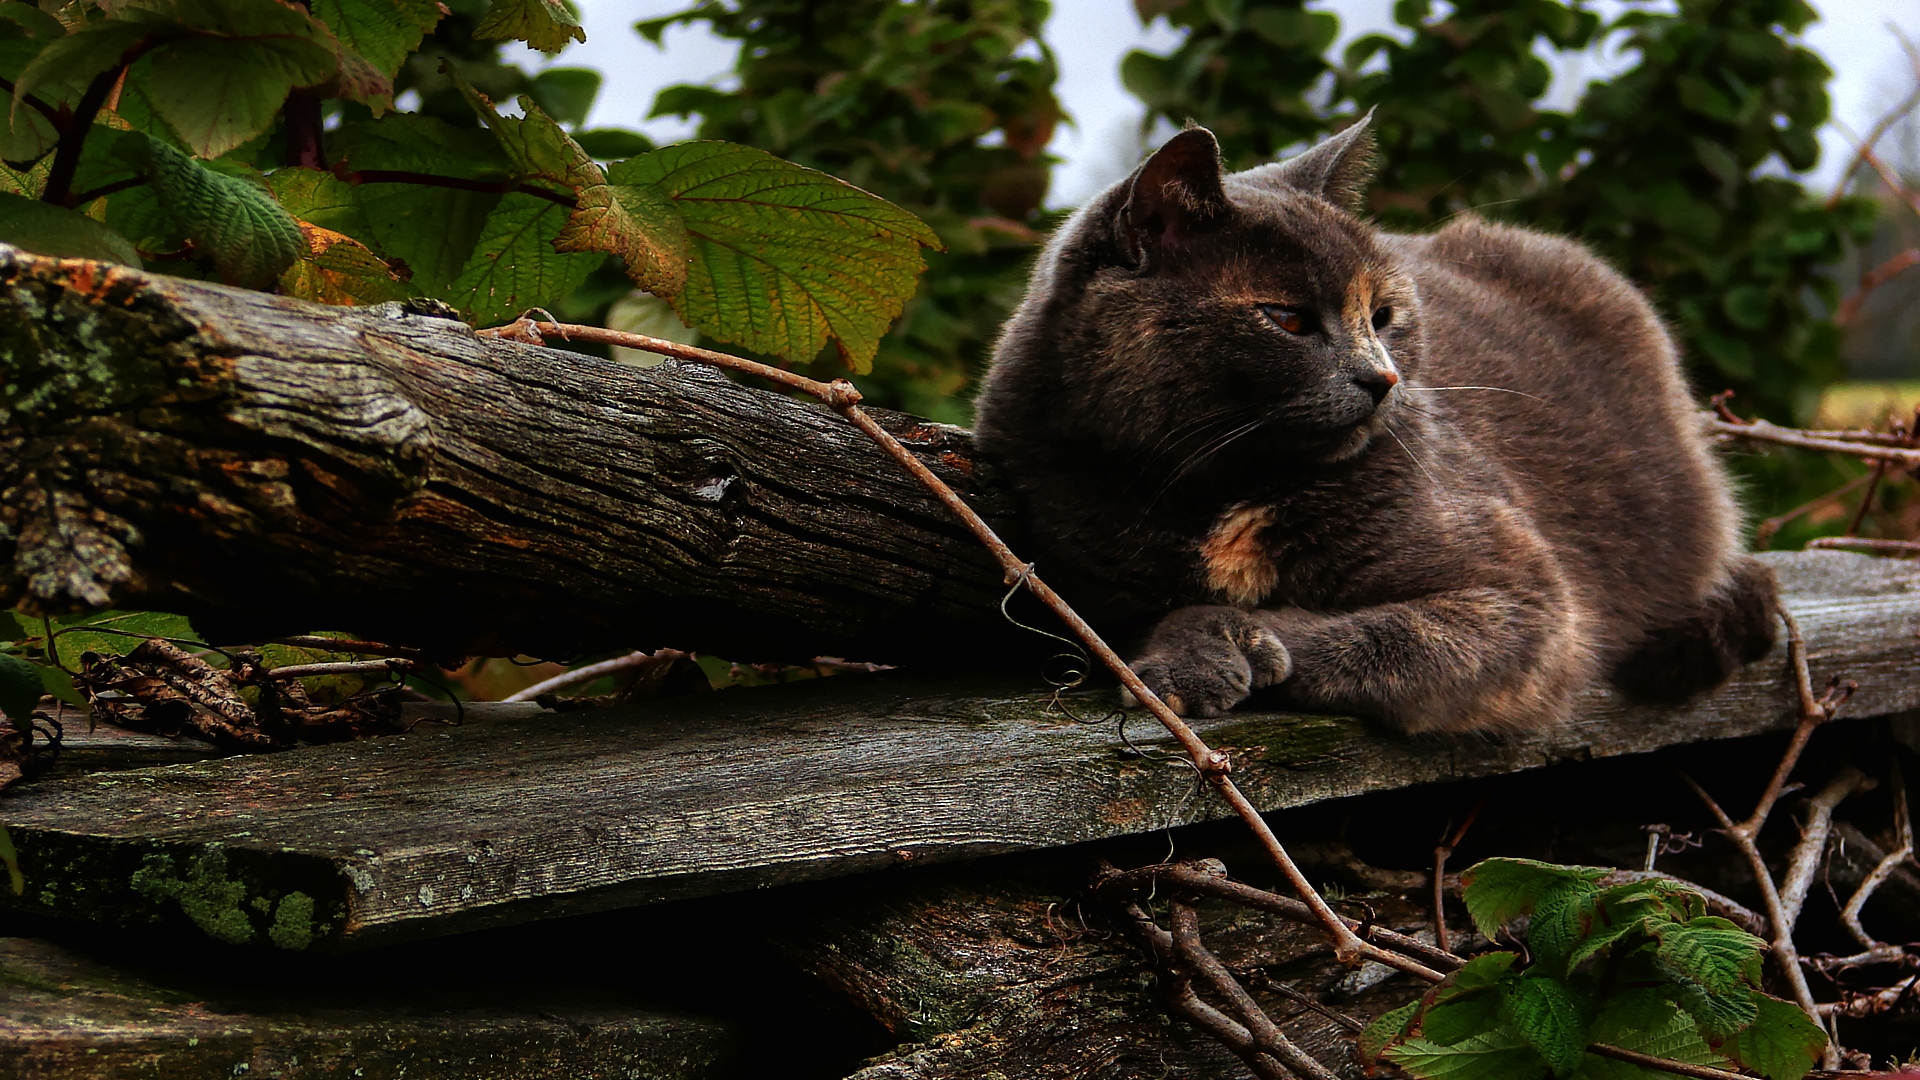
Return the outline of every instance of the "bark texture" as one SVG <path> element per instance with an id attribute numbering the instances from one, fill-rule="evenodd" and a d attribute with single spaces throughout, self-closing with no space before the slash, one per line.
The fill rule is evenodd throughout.
<path id="1" fill-rule="evenodd" d="M 561 658 L 582 647 L 678 647 L 755 660 L 832 654 L 887 661 L 932 659 L 1013 639 L 996 609 L 1005 588 L 989 557 L 940 506 L 862 434 L 820 406 L 737 385 L 701 366 L 670 363 L 646 370 L 569 352 L 477 337 L 466 325 L 394 304 L 349 310 L 81 261 L 44 258 L 0 245 L 0 603 L 53 612 L 118 605 L 183 611 L 209 636 L 235 641 L 333 627 L 446 655 L 527 653 Z M 1012 525 L 1011 501 L 973 463 L 967 432 L 891 414 L 882 421 L 1000 528 Z"/>

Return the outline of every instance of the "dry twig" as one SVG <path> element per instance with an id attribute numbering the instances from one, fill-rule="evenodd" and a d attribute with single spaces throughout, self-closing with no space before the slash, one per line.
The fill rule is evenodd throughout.
<path id="1" fill-rule="evenodd" d="M 1484 794 L 1452 835 L 1436 846 L 1434 857 L 1434 868 L 1431 877 L 1434 927 L 1436 946 L 1443 952 L 1452 952 L 1445 920 L 1444 902 L 1446 889 L 1445 866 L 1447 860 L 1462 841 L 1487 801 Z"/>
<path id="2" fill-rule="evenodd" d="M 1853 437 L 1855 433 L 1827 432 L 1783 428 L 1761 419 L 1742 422 L 1731 422 L 1716 416 L 1707 415 L 1703 419 L 1710 433 L 1719 436 L 1761 441 L 1811 450 L 1844 454 L 1875 462 L 1888 462 L 1909 470 L 1920 468 L 1920 449 L 1883 443 L 1877 444 Z"/>
<path id="3" fill-rule="evenodd" d="M 1348 966 L 1371 960 L 1414 973 L 1437 974 L 1401 954 L 1378 948 L 1359 937 L 1319 894 L 1296 865 L 1258 811 L 1232 780 L 1230 755 L 1210 747 L 1145 684 L 1091 626 L 1037 575 L 1032 564 L 1021 561 L 967 503 L 859 406 L 861 393 L 844 378 L 825 383 L 776 367 L 709 350 L 651 337 L 524 317 L 504 327 L 478 332 L 484 335 L 533 344 L 545 344 L 542 335 L 628 347 L 749 374 L 813 396 L 857 426 L 961 520 L 998 561 L 1010 586 L 1024 586 L 1070 628 L 1074 635 L 1166 729 L 1190 756 L 1196 769 L 1254 833 L 1274 863 L 1332 939 L 1336 957 Z"/>

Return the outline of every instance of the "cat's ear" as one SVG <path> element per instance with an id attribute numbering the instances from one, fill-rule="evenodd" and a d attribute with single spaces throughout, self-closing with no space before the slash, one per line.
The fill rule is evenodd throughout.
<path id="1" fill-rule="evenodd" d="M 1136 259 L 1147 249 L 1204 230 L 1225 216 L 1229 205 L 1223 188 L 1219 146 L 1211 131 L 1196 126 L 1176 134 L 1134 173 L 1127 200 L 1119 214 L 1120 233 Z"/>
<path id="2" fill-rule="evenodd" d="M 1250 181 L 1283 185 L 1323 199 L 1351 213 L 1357 213 L 1363 204 L 1365 190 L 1373 178 L 1375 167 L 1375 139 L 1369 128 L 1374 113 L 1371 109 L 1363 118 L 1311 149 L 1284 162 L 1260 167 L 1242 175 Z"/>

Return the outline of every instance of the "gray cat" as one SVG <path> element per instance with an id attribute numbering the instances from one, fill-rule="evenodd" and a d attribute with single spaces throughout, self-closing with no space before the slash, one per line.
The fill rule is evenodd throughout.
<path id="1" fill-rule="evenodd" d="M 1179 713 L 1215 716 L 1254 694 L 1277 706 L 1372 716 L 1407 732 L 1528 730 L 1564 719 L 1575 691 L 1602 675 L 1639 699 L 1682 701 L 1771 649 L 1775 586 L 1769 569 L 1742 552 L 1740 513 L 1701 429 L 1671 340 L 1643 295 L 1578 243 L 1462 216 L 1430 236 L 1387 235 L 1356 217 L 1373 152 L 1363 121 L 1295 159 L 1223 176 L 1215 138 L 1190 128 L 1068 221 L 1043 252 L 1026 300 L 1006 327 L 978 405 L 978 446 L 1002 466 L 1027 502 L 1040 569 L 1097 624 L 1136 634 L 1135 671 Z"/>

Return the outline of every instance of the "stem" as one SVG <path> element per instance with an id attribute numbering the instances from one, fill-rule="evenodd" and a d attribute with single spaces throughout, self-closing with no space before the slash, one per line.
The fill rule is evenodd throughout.
<path id="1" fill-rule="evenodd" d="M 57 145 L 42 200 L 51 204 L 70 208 L 76 204 L 70 197 L 70 189 L 76 173 L 84 143 L 98 113 L 121 76 L 132 61 L 123 57 L 120 64 L 96 75 L 78 102 Z M 128 51 L 132 55 L 141 45 Z"/>
<path id="2" fill-rule="evenodd" d="M 19 100 L 42 114 L 57 133 L 65 134 L 67 121 L 56 108 L 37 96 L 28 95 Z M 10 96 L 17 96 L 14 83 L 5 79 L 0 79 L 0 89 Z"/>
<path id="3" fill-rule="evenodd" d="M 626 655 L 588 665 L 566 672 L 525 688 L 503 699 L 508 702 L 521 702 L 532 701 L 545 694 L 589 683 L 606 675 L 651 664 L 670 657 L 660 657 L 641 651 L 636 651 Z"/>
<path id="4" fill-rule="evenodd" d="M 1883 461 L 1895 463 L 1906 469 L 1920 468 L 1920 449 L 1876 445 L 1822 437 L 1818 434 L 1777 427 L 1764 419 L 1735 424 L 1715 417 L 1706 421 L 1713 434 L 1774 443 L 1806 449 L 1846 454 L 1872 461 Z"/>
<path id="5" fill-rule="evenodd" d="M 1748 1080 L 1741 1074 L 1718 1069 L 1709 1066 L 1695 1065 L 1652 1056 L 1606 1044 L 1594 1043 L 1587 1046 L 1587 1051 L 1599 1056 L 1633 1064 L 1649 1069 L 1706 1080 Z"/>
<path id="6" fill-rule="evenodd" d="M 282 108 L 286 145 L 284 163 L 289 166 L 325 169 L 324 132 L 320 96 L 313 88 L 291 90 Z"/>
<path id="7" fill-rule="evenodd" d="M 98 199 L 148 183 L 150 179 L 143 175 L 128 178 L 95 188 L 74 197 L 73 202 L 74 206 L 84 206 Z"/>
<path id="8" fill-rule="evenodd" d="M 489 193 L 520 192 L 548 200 L 570 209 L 577 208 L 577 199 L 570 195 L 556 192 L 514 179 L 495 181 L 477 180 L 398 170 L 359 170 L 338 174 L 340 179 L 352 184 L 373 183 L 401 183 Z M 594 328 L 567 326 L 565 334 L 591 340 L 584 332 L 611 333 Z"/>
<path id="9" fill-rule="evenodd" d="M 638 349 L 754 375 L 813 396 L 855 424 L 960 519 L 1003 568 L 1008 585 L 1022 584 L 1070 628 L 1075 636 L 1165 728 L 1189 755 L 1198 771 L 1254 833 L 1269 856 L 1333 942 L 1336 959 L 1352 967 L 1368 959 L 1405 971 L 1416 968 L 1438 976 L 1409 959 L 1365 942 L 1325 901 L 1301 872 L 1258 811 L 1230 778 L 1232 763 L 1228 754 L 1212 749 L 1143 682 L 1097 632 L 1034 572 L 1033 565 L 1020 560 L 972 508 L 859 406 L 861 396 L 851 383 L 843 379 L 825 383 L 763 363 L 652 337 L 523 317 L 511 325 L 479 333 L 540 345 L 544 334 Z"/>

